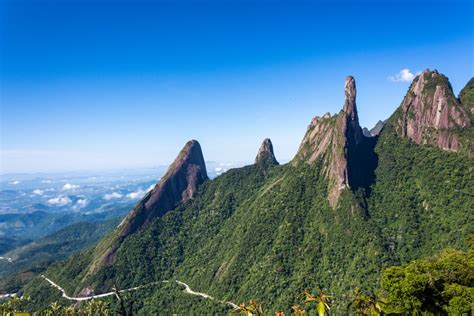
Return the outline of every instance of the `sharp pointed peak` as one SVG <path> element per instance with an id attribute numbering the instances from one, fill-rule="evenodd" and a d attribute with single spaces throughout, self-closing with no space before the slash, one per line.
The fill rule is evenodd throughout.
<path id="1" fill-rule="evenodd" d="M 278 164 L 278 162 L 275 157 L 273 149 L 273 145 L 270 139 L 266 138 L 267 139 L 264 139 L 260 147 L 257 155 L 255 160 L 255 164 L 262 163 Z"/>
<path id="2" fill-rule="evenodd" d="M 356 99 L 356 95 L 357 93 L 355 79 L 353 76 L 347 76 L 345 80 L 344 95 L 345 93 L 345 100 L 343 108 L 343 111 L 349 115 L 354 118 L 357 116 Z"/>
<path id="3" fill-rule="evenodd" d="M 205 163 L 199 142 L 195 140 L 190 140 L 184 146 L 168 169 L 164 176 L 160 179 L 153 189 L 146 194 L 118 226 L 116 235 L 111 239 L 104 239 L 100 249 L 104 249 L 95 254 L 94 262 L 89 267 L 89 274 L 93 273 L 101 266 L 109 265 L 114 259 L 116 252 L 122 241 L 125 237 L 147 226 L 156 218 L 162 216 L 180 204 L 185 202 L 192 198 L 197 193 L 198 187 L 208 179 Z"/>
<path id="4" fill-rule="evenodd" d="M 125 228 L 123 231 L 127 234 L 135 230 L 150 218 L 162 215 L 173 208 L 179 203 L 184 202 L 193 197 L 197 190 L 197 187 L 208 178 L 204 159 L 199 142 L 195 140 L 190 140 L 184 146 L 166 172 L 153 189 L 142 200 L 139 204 L 143 205 L 145 211 L 141 218 L 136 219 L 134 211 L 129 217 L 129 221 L 134 227 Z"/>

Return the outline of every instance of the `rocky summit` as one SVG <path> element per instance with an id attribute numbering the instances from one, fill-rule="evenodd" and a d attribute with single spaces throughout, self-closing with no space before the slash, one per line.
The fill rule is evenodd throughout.
<path id="1" fill-rule="evenodd" d="M 325 178 L 329 180 L 328 199 L 332 207 L 336 207 L 340 194 L 345 188 L 349 188 L 348 156 L 363 142 L 364 138 L 363 132 L 359 124 L 356 102 L 356 87 L 355 80 L 352 76 L 348 76 L 345 81 L 344 89 L 345 101 L 342 109 L 339 114 L 332 116 L 328 113 L 324 114 L 323 117 L 316 116 L 311 122 L 295 157 L 293 160 L 294 165 L 304 162 L 310 164 L 323 157 L 325 166 L 323 171 Z"/>
<path id="2" fill-rule="evenodd" d="M 398 111 L 398 116 L 396 122 L 396 129 L 400 136 L 408 138 L 418 144 L 429 144 L 445 150 L 456 152 L 462 150 L 469 150 L 471 140 L 463 138 L 459 131 L 470 126 L 471 122 L 468 113 L 465 108 L 455 96 L 447 77 L 441 74 L 436 70 L 425 69 L 422 73 L 415 78 L 408 92 L 402 102 Z"/>
<path id="3" fill-rule="evenodd" d="M 266 164 L 278 164 L 278 162 L 275 157 L 273 150 L 273 146 L 271 140 L 267 137 L 262 143 L 255 159 L 255 164 L 263 163 Z"/>
<path id="4" fill-rule="evenodd" d="M 205 163 L 200 145 L 196 140 L 190 140 L 183 148 L 170 166 L 165 174 L 156 185 L 139 203 L 137 207 L 126 218 L 120 226 L 120 235 L 124 236 L 134 232 L 138 229 L 147 224 L 155 217 L 161 216 L 175 207 L 178 203 L 183 203 L 193 197 L 197 190 L 198 186 L 208 178 L 207 175 Z"/>
<path id="5" fill-rule="evenodd" d="M 370 136 L 375 136 L 379 135 L 383 128 L 386 122 L 379 120 L 376 124 L 370 131 Z"/>
<path id="6" fill-rule="evenodd" d="M 109 265 L 113 260 L 116 251 L 123 239 L 139 230 L 147 227 L 154 218 L 162 216 L 167 212 L 175 208 L 178 204 L 186 202 L 196 194 L 199 185 L 208 179 L 205 163 L 200 145 L 196 140 L 190 140 L 183 148 L 170 166 L 165 174 L 151 191 L 150 190 L 120 224 L 112 235 L 112 239 L 104 239 L 102 247 L 97 248 L 104 252 L 96 253 L 96 260 L 91 267 L 91 272 L 99 266 Z"/>

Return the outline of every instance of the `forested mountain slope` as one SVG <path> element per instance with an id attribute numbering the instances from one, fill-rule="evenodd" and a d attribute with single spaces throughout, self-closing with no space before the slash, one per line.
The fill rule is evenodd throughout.
<path id="1" fill-rule="evenodd" d="M 0 291 L 11 293 L 16 291 L 29 280 L 40 273 L 44 271 L 53 263 L 63 260 L 80 251 L 93 245 L 116 227 L 122 218 L 118 217 L 109 220 L 92 222 L 79 222 L 66 227 L 52 234 L 26 244 L 2 255 L 10 260 L 0 260 Z"/>
<path id="2" fill-rule="evenodd" d="M 124 236 L 119 234 L 122 226 L 95 247 L 51 268 L 45 273 L 70 292 L 78 295 L 109 290 L 114 284 L 124 288 L 165 280 L 182 280 L 193 288 L 219 298 L 239 303 L 251 299 L 262 300 L 277 310 L 288 310 L 304 289 L 323 289 L 336 297 L 336 308 L 343 309 L 352 290 L 357 287 L 369 292 L 378 288 L 380 273 L 383 268 L 436 253 L 444 247 L 455 246 L 463 247 L 463 238 L 474 231 L 473 204 L 474 181 L 473 161 L 470 155 L 472 125 L 464 105 L 454 97 L 445 77 L 430 71 L 420 74 L 430 89 L 422 89 L 412 101 L 412 86 L 401 106 L 385 124 L 378 136 L 372 137 L 363 136 L 357 117 L 355 80 L 351 76 L 346 79 L 344 108 L 337 114 L 314 118 L 293 161 L 284 165 L 277 165 L 270 141 L 266 139 L 253 165 L 231 170 L 213 180 L 208 180 L 200 163 L 202 152 L 190 160 L 178 154 L 178 161 L 191 161 L 169 171 L 181 176 L 173 177 L 172 196 L 186 197 L 174 207 L 147 218 L 145 225 Z M 144 314 L 186 312 L 200 313 L 227 310 L 227 306 L 185 295 L 175 283 L 159 283 L 146 290 L 136 292 L 136 307 Z M 40 303 L 59 298 L 59 293 L 39 278 L 23 289 Z M 111 260 L 90 267 L 111 244 L 116 245 Z M 437 116 L 429 107 L 440 109 L 449 124 L 436 126 Z M 420 133 L 411 134 L 402 128 L 415 125 Z M 413 119 L 423 117 L 424 113 L 434 113 L 434 119 Z M 142 207 L 149 198 L 148 194 L 136 207 Z M 119 243 L 109 243 L 118 236 L 122 236 Z M 190 186 L 194 189 L 190 195 L 185 194 Z M 166 187 L 161 181 L 156 187 Z"/>

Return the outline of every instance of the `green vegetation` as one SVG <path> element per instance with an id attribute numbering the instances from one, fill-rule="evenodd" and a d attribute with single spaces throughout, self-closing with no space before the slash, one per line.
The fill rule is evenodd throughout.
<path id="1" fill-rule="evenodd" d="M 352 189 L 342 189 L 336 209 L 329 206 L 327 174 L 330 159 L 324 155 L 312 163 L 277 165 L 262 163 L 231 170 L 211 181 L 205 181 L 194 198 L 157 218 L 149 226 L 119 241 L 113 264 L 100 268 L 94 273 L 89 273 L 89 267 L 105 249 L 88 249 L 66 261 L 54 264 L 46 272 L 47 276 L 62 286 L 70 295 L 78 295 L 89 286 L 97 293 L 108 292 L 116 284 L 123 289 L 152 283 L 156 285 L 130 294 L 140 315 L 185 314 L 192 310 L 195 314 L 228 313 L 228 305 L 182 293 L 182 287 L 174 282 L 160 282 L 164 280 L 179 280 L 187 283 L 196 291 L 202 291 L 225 302 L 250 302 L 240 306 L 239 312 L 260 311 L 259 302 L 265 302 L 264 313 L 316 311 L 330 308 L 331 313 L 345 311 L 349 307 L 361 314 L 372 315 L 387 310 L 406 312 L 415 309 L 424 312 L 462 311 L 470 303 L 471 284 L 466 281 L 442 279 L 447 270 L 438 270 L 437 258 L 405 265 L 414 260 L 432 256 L 447 248 L 457 248 L 458 252 L 446 250 L 439 258 L 456 261 L 468 247 L 462 243 L 466 236 L 474 233 L 474 183 L 473 160 L 468 155 L 443 151 L 435 147 L 418 145 L 399 137 L 395 131 L 397 112 L 389 120 L 379 136 L 363 142 L 354 152 L 348 149 L 349 182 Z M 52 301 L 67 304 L 58 292 L 41 278 L 34 278 L 22 291 L 33 298 L 36 308 L 46 308 Z M 428 285 L 422 283 L 426 276 L 438 273 L 440 281 L 420 294 L 416 290 Z M 113 232 L 98 247 L 109 247 L 115 236 Z M 307 291 L 303 303 L 296 305 L 305 289 L 317 290 L 314 295 Z M 431 298 L 439 304 L 432 310 L 425 308 Z M 420 282 L 410 289 L 411 275 Z M 383 270 L 395 265 L 400 267 Z"/>
<path id="2" fill-rule="evenodd" d="M 468 315 L 474 313 L 474 234 L 469 239 L 470 248 L 467 252 L 449 249 L 445 249 L 435 256 L 413 261 L 406 265 L 389 267 L 383 271 L 379 288 L 376 294 L 365 294 L 356 287 L 344 312 L 363 315 L 406 314 L 439 315 Z M 115 289 L 117 301 L 113 298 L 105 301 L 95 300 L 84 302 L 73 307 L 69 301 L 56 301 L 45 307 L 40 309 L 27 298 L 21 299 L 14 297 L 0 305 L 0 311 L 7 315 L 12 312 L 31 312 L 35 315 L 91 315 L 102 316 L 117 314 L 126 316 L 137 313 L 134 307 L 135 298 L 129 294 L 125 296 Z M 252 299 L 233 308 L 233 312 L 248 316 L 257 316 L 268 315 L 274 312 L 276 316 L 293 315 L 315 315 L 322 316 L 330 314 L 333 306 L 344 297 L 331 296 L 320 290 L 315 296 L 306 289 L 301 295 L 296 297 L 298 303 L 283 310 L 275 310 L 270 304 Z M 207 314 L 219 310 L 218 301 L 200 299 L 199 305 L 202 305 L 202 312 Z M 197 302 L 190 294 L 179 294 L 182 302 Z M 230 313 L 230 308 L 223 305 L 220 308 L 220 314 Z M 156 313 L 163 313 L 165 309 L 155 306 Z M 175 291 L 180 292 L 174 287 L 169 287 L 168 291 Z"/>
<path id="3" fill-rule="evenodd" d="M 25 245 L 7 253 L 6 256 L 11 257 L 14 262 L 0 261 L 0 276 L 5 276 L 0 281 L 0 290 L 10 293 L 18 291 L 23 285 L 29 281 L 36 275 L 44 271 L 53 263 L 67 258 L 83 249 L 92 245 L 117 226 L 121 219 L 117 218 L 110 220 L 90 223 L 86 222 L 82 222 L 74 224 L 62 229 L 57 232 Z"/>
<path id="4" fill-rule="evenodd" d="M 374 229 L 378 230 L 387 253 L 393 263 L 402 263 L 433 254 L 448 246 L 459 247 L 466 247 L 463 243 L 464 238 L 474 232 L 474 215 L 472 211 L 474 207 L 474 165 L 472 159 L 464 155 L 445 152 L 429 146 L 418 146 L 407 140 L 396 137 L 391 125 L 387 125 L 378 141 L 375 151 L 378 157 L 378 166 L 375 172 L 376 180 L 372 187 L 371 195 L 368 199 L 368 207 Z"/>
<path id="5" fill-rule="evenodd" d="M 437 315 L 442 314 L 461 315 L 474 313 L 474 247 L 467 252 L 447 250 L 436 256 L 423 260 L 418 260 L 402 267 L 392 267 L 385 270 L 382 276 L 381 284 L 385 295 L 390 303 L 387 308 L 390 312 L 403 313 L 410 312 Z"/>
<path id="6" fill-rule="evenodd" d="M 29 313 L 35 316 L 106 316 L 119 314 L 121 313 L 116 313 L 110 308 L 110 304 L 99 300 L 95 300 L 84 303 L 78 308 L 71 306 L 64 306 L 56 302 L 51 303 L 48 307 L 39 310 L 37 309 L 33 309 L 29 306 L 31 302 L 29 298 L 20 298 L 14 297 L 1 304 L 0 305 L 0 314 L 6 316 L 10 316 L 20 315 L 20 313 Z M 127 314 L 121 314 L 127 316 Z"/>
<path id="7" fill-rule="evenodd" d="M 359 287 L 363 293 L 375 293 L 378 289 L 379 279 L 383 268 L 396 264 L 404 264 L 421 257 L 433 255 L 445 247 L 465 247 L 461 242 L 465 236 L 473 232 L 473 183 L 472 162 L 468 157 L 445 152 L 426 146 L 418 146 L 396 137 L 389 126 L 384 129 L 375 148 L 378 158 L 378 164 L 374 172 L 377 181 L 366 190 L 361 186 L 354 196 L 348 190 L 343 192 L 337 210 L 330 209 L 327 199 L 327 184 L 322 175 L 323 161 L 310 165 L 290 166 L 257 165 L 231 170 L 214 180 L 205 183 L 196 197 L 155 221 L 150 227 L 127 238 L 119 249 L 114 264 L 87 278 L 85 269 L 92 258 L 93 250 L 86 251 L 66 262 L 55 265 L 48 270 L 47 275 L 63 286 L 68 293 L 78 293 L 87 285 L 92 285 L 98 293 L 109 290 L 116 282 L 121 289 L 162 280 L 182 280 L 198 291 L 203 291 L 222 300 L 245 302 L 254 299 L 272 306 L 268 312 L 290 310 L 304 289 L 319 289 L 336 297 L 332 310 L 343 310 L 351 300 L 354 289 Z M 197 313 L 224 313 L 228 306 L 181 294 L 182 288 L 171 282 L 136 293 L 136 307 L 142 314 L 166 313 L 186 313 L 191 309 Z M 57 300 L 59 295 L 41 280 L 34 280 L 24 291 L 41 304 Z"/>
<path id="8" fill-rule="evenodd" d="M 459 98 L 461 102 L 466 108 L 470 115 L 471 119 L 471 123 L 473 122 L 474 118 L 474 78 L 471 78 L 464 88 L 460 91 Z"/>

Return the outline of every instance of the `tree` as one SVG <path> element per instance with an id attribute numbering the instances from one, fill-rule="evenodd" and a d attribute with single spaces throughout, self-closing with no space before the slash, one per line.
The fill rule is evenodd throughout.
<path id="1" fill-rule="evenodd" d="M 400 313 L 412 312 L 419 313 L 431 313 L 468 314 L 474 312 L 474 252 L 471 243 L 471 249 L 467 252 L 452 250 L 446 250 L 434 257 L 422 260 L 417 260 L 403 267 L 397 266 L 386 269 L 383 273 L 381 281 L 382 289 L 389 301 L 388 308 L 392 311 Z"/>

